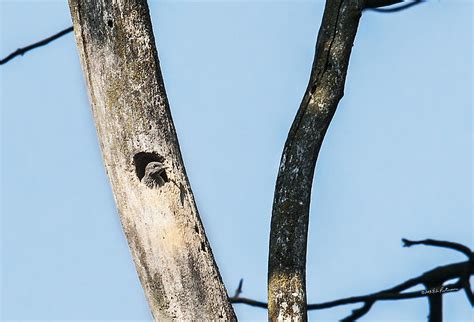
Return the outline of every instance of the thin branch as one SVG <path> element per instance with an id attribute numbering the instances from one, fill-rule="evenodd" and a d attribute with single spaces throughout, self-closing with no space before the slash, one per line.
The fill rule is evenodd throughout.
<path id="1" fill-rule="evenodd" d="M 242 293 L 243 279 L 241 278 L 239 282 L 238 288 L 236 290 L 234 296 L 234 298 L 238 298 L 241 293 Z"/>
<path id="2" fill-rule="evenodd" d="M 439 247 L 455 250 L 462 253 L 472 260 L 474 257 L 474 255 L 470 248 L 464 245 L 458 243 L 439 240 L 429 239 L 414 241 L 403 238 L 402 240 L 404 248 L 405 247 L 410 247 L 414 245 L 423 245 Z"/>
<path id="3" fill-rule="evenodd" d="M 348 304 L 363 303 L 363 306 L 352 311 L 352 314 L 340 321 L 347 322 L 354 321 L 367 313 L 377 301 L 382 301 L 399 300 L 428 297 L 430 305 L 430 315 L 433 321 L 440 321 L 442 310 L 442 296 L 445 294 L 464 290 L 470 304 L 474 307 L 474 296 L 471 289 L 469 281 L 469 277 L 474 275 L 474 262 L 471 260 L 440 266 L 425 272 L 418 276 L 407 280 L 393 287 L 371 294 L 360 296 L 356 296 L 320 303 L 307 305 L 307 310 L 317 310 L 330 308 Z M 402 239 L 405 247 L 420 244 L 448 248 L 471 254 L 471 250 L 466 246 L 456 243 L 444 241 L 429 239 L 417 241 L 411 241 L 406 239 Z M 267 303 L 243 297 L 241 297 L 243 280 L 241 280 L 237 289 L 234 297 L 229 298 L 230 302 L 234 304 L 244 304 L 261 308 L 267 308 Z M 423 285 L 424 289 L 420 291 L 405 292 L 409 289 L 418 285 Z M 455 283 L 444 285 L 448 280 L 457 279 Z"/>
<path id="4" fill-rule="evenodd" d="M 426 1 L 424 0 L 417 0 L 409 2 L 407 2 L 405 4 L 391 8 L 381 8 L 387 6 L 388 6 L 399 3 L 405 2 L 406 1 L 402 1 L 378 0 L 367 0 L 366 5 L 366 9 L 382 13 L 392 13 L 402 11 L 424 2 Z M 377 5 L 378 2 L 383 2 L 388 4 L 381 5 Z"/>
<path id="5" fill-rule="evenodd" d="M 326 302 L 312 304 L 308 304 L 307 309 L 310 310 L 319 310 L 331 308 L 344 305 L 353 304 L 364 302 L 389 301 L 403 300 L 410 299 L 427 297 L 431 294 L 425 291 L 427 290 L 399 293 L 387 292 L 386 290 L 367 295 L 350 297 Z M 245 304 L 251 306 L 262 308 L 267 308 L 268 306 L 266 302 L 259 301 L 240 296 L 238 297 L 230 297 L 229 299 L 232 304 Z M 441 291 L 445 293 L 453 293 L 461 290 L 462 286 L 461 282 L 457 282 L 452 284 L 444 285 Z"/>
<path id="6" fill-rule="evenodd" d="M 322 303 L 308 305 L 308 310 L 314 310 L 325 309 L 339 306 L 364 302 L 389 301 L 410 299 L 426 297 L 430 294 L 426 290 L 418 291 L 406 292 L 402 293 L 392 292 L 389 290 L 384 290 L 379 292 L 367 295 L 350 297 Z M 445 293 L 450 292 L 455 292 L 461 290 L 461 284 L 458 282 L 443 286 L 443 290 L 446 289 Z"/>
<path id="7" fill-rule="evenodd" d="M 389 6 L 396 4 L 402 3 L 405 1 L 403 0 L 366 0 L 364 6 L 365 9 L 369 9 L 378 8 Z"/>
<path id="8" fill-rule="evenodd" d="M 266 309 L 268 307 L 267 303 L 254 300 L 243 297 L 239 297 L 242 292 L 243 284 L 243 279 L 240 279 L 238 286 L 234 294 L 234 296 L 229 298 L 230 303 L 237 304 L 245 304 L 247 305 Z"/>
<path id="9" fill-rule="evenodd" d="M 416 0 L 394 8 L 382 8 L 405 2 L 404 0 L 366 0 L 365 5 L 365 9 L 380 12 L 390 13 L 391 12 L 396 12 L 404 10 L 421 3 L 426 0 Z M 8 62 L 14 58 L 18 56 L 23 56 L 27 52 L 36 48 L 46 45 L 51 42 L 73 31 L 73 27 L 71 26 L 51 36 L 40 41 L 22 48 L 20 48 L 10 54 L 4 58 L 0 60 L 0 66 Z"/>
<path id="10" fill-rule="evenodd" d="M 0 65 L 2 65 L 6 63 L 16 57 L 24 55 L 27 52 L 31 50 L 39 47 L 44 46 L 53 41 L 73 31 L 73 27 L 71 26 L 49 37 L 37 42 L 22 48 L 20 48 L 10 54 L 4 58 L 0 60 Z"/>
<path id="11" fill-rule="evenodd" d="M 351 315 L 341 320 L 341 322 L 350 322 L 355 321 L 359 318 L 368 313 L 369 311 L 372 307 L 375 302 L 376 301 L 366 301 L 363 306 L 352 311 Z"/>
<path id="12" fill-rule="evenodd" d="M 265 302 L 255 300 L 243 297 L 230 297 L 229 299 L 230 303 L 235 304 L 245 304 L 250 306 L 257 307 L 261 308 L 266 309 L 268 308 L 268 304 Z"/>

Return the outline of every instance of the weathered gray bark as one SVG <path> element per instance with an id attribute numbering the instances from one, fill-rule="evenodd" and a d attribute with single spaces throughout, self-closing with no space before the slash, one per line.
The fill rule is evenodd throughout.
<path id="1" fill-rule="evenodd" d="M 154 41 L 148 8 L 145 0 L 69 0 L 76 39 L 105 165 L 112 187 L 120 217 L 142 285 L 155 320 L 209 320 L 214 319 L 235 320 L 235 316 L 206 238 L 184 168 L 167 100 Z M 146 166 L 153 162 L 159 165 L 153 169 L 147 167 L 147 185 L 143 181 Z"/>
<path id="2" fill-rule="evenodd" d="M 363 6 L 363 0 L 327 0 L 323 18 L 317 41 L 315 57 L 308 86 L 286 141 L 280 165 L 276 186 L 271 225 L 269 257 L 268 286 L 269 320 L 307 320 L 305 276 L 308 223 L 312 182 L 317 156 L 327 129 L 339 102 L 343 95 L 344 86 L 351 50 L 356 33 Z"/>

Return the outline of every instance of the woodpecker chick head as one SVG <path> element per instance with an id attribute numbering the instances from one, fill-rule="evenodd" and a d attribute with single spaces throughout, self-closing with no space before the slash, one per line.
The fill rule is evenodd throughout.
<path id="1" fill-rule="evenodd" d="M 166 167 L 162 163 L 157 161 L 153 161 L 153 162 L 148 163 L 145 168 L 145 172 L 144 176 L 141 181 L 142 182 L 147 186 L 150 188 L 155 188 L 160 187 L 164 185 L 166 181 L 166 176 L 165 171 Z"/>
<path id="2" fill-rule="evenodd" d="M 165 169 L 166 168 L 161 162 L 155 161 L 147 164 L 147 165 L 145 168 L 145 176 L 148 172 L 148 174 L 155 173 L 162 173 Z"/>

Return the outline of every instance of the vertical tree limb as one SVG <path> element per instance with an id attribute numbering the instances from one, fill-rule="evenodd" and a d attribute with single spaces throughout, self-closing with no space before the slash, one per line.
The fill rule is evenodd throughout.
<path id="1" fill-rule="evenodd" d="M 315 57 L 308 86 L 286 141 L 279 169 L 274 197 L 270 237 L 268 282 L 269 320 L 307 320 L 305 275 L 308 222 L 313 175 L 318 153 L 330 122 L 343 95 L 345 81 L 351 50 L 363 7 L 363 0 L 327 0 L 322 22 L 317 40 Z"/>
<path id="2" fill-rule="evenodd" d="M 431 322 L 442 322 L 442 298 L 443 294 L 433 294 L 429 296 L 428 295 L 429 309 L 429 316 L 428 321 Z"/>
<path id="3" fill-rule="evenodd" d="M 428 297 L 429 311 L 428 322 L 442 322 L 443 318 L 442 317 L 442 301 L 443 293 L 439 290 L 443 287 L 442 283 L 426 283 L 425 285 L 429 293 Z"/>
<path id="4" fill-rule="evenodd" d="M 78 49 L 86 81 L 106 170 L 108 174 L 121 220 L 141 282 L 155 320 L 205 321 L 214 320 L 236 320 L 202 226 L 184 167 L 165 91 L 154 41 L 148 7 L 145 0 L 69 0 Z M 142 180 L 145 175 L 147 180 L 147 186 Z"/>

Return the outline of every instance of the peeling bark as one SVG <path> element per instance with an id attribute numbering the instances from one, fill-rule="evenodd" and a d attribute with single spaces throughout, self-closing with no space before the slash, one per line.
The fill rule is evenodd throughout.
<path id="1" fill-rule="evenodd" d="M 148 7 L 145 0 L 69 0 L 77 44 L 105 165 L 110 181 L 123 228 L 127 238 L 139 277 L 155 320 L 236 320 L 202 225 L 184 167 L 165 91 L 154 41 Z"/>
<path id="2" fill-rule="evenodd" d="M 310 200 L 314 170 L 318 154 L 325 134 L 339 102 L 343 95 L 345 81 L 351 50 L 363 7 L 363 0 L 327 0 L 323 18 L 317 41 L 315 57 L 308 86 L 286 141 L 280 165 L 275 191 L 271 224 L 268 279 L 269 320 L 285 320 L 303 321 L 307 320 L 307 313 L 305 277 L 306 255 Z"/>

